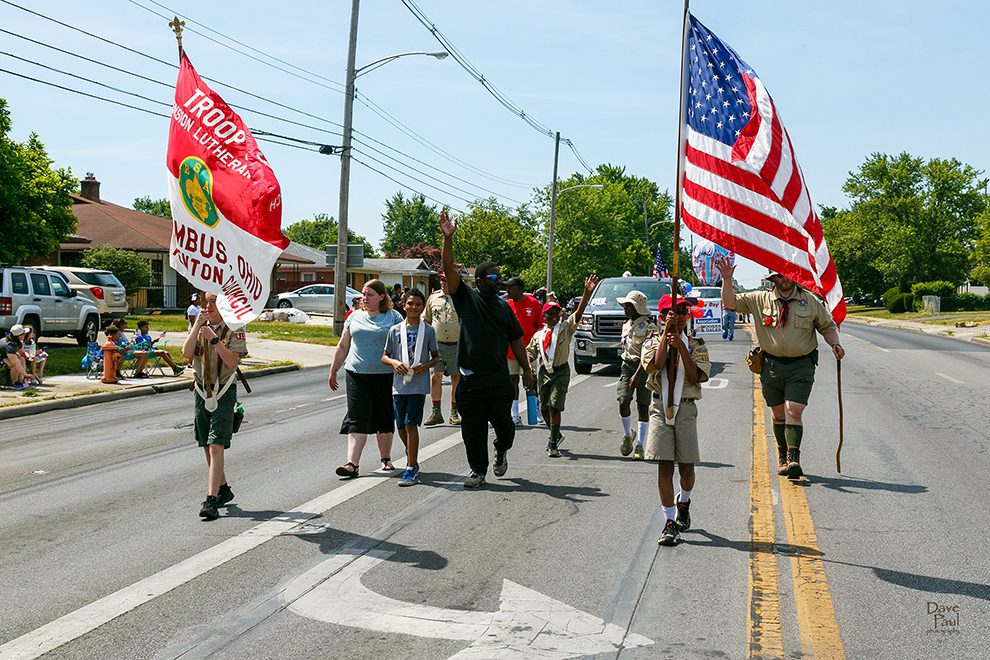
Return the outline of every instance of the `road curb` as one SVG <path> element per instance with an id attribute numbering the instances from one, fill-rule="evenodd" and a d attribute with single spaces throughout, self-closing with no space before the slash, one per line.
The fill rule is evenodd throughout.
<path id="1" fill-rule="evenodd" d="M 929 332 L 923 329 L 894 320 L 879 319 L 871 318 L 859 318 L 847 316 L 845 320 L 856 324 L 915 332 L 932 336 L 946 338 L 961 342 L 972 343 L 976 343 L 984 345 L 990 345 L 990 339 L 981 338 L 976 336 L 970 337 L 962 337 L 951 334 L 947 334 L 946 331 L 955 330 L 951 327 L 945 327 L 943 331 Z"/>
<path id="2" fill-rule="evenodd" d="M 74 397 L 66 397 L 0 408 L 0 420 L 17 418 L 50 411 L 75 408 L 121 399 L 127 399 L 141 396 L 187 390 L 192 380 L 182 380 L 156 385 L 149 385 L 108 392 L 104 392 Z M 261 368 L 242 372 L 247 379 L 299 370 L 301 366 L 295 364 Z"/>

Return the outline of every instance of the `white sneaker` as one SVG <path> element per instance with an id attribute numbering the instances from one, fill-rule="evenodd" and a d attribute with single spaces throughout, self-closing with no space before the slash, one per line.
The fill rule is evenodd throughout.
<path id="1" fill-rule="evenodd" d="M 522 417 L 517 415 L 512 417 L 513 422 L 516 427 L 518 427 L 522 426 Z"/>

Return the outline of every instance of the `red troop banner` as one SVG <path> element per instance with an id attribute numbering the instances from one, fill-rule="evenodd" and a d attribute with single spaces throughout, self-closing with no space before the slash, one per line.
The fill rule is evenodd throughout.
<path id="1" fill-rule="evenodd" d="M 234 327 L 243 325 L 257 317 L 268 300 L 272 268 L 289 241 L 281 233 L 281 193 L 275 175 L 242 119 L 199 77 L 188 58 L 182 54 L 170 124 L 167 158 L 168 179 L 173 220 L 170 254 L 170 265 L 197 288 L 218 294 L 218 306 L 226 322 Z"/>

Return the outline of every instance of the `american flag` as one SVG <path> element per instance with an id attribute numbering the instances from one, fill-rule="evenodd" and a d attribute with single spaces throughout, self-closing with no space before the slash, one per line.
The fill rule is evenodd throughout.
<path id="1" fill-rule="evenodd" d="M 670 276 L 669 272 L 661 251 L 661 245 L 663 244 L 658 243 L 655 259 L 651 275 L 657 278 L 669 278 Z"/>
<path id="2" fill-rule="evenodd" d="M 773 270 L 778 271 L 804 287 L 823 296 L 836 322 L 844 320 L 845 310 L 841 286 L 788 135 L 773 102 L 755 71 L 693 16 L 689 16 L 687 114 L 682 213 L 686 226 L 697 234 Z"/>

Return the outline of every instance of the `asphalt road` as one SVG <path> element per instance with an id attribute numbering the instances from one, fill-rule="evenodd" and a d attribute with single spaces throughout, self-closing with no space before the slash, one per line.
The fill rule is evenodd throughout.
<path id="1" fill-rule="evenodd" d="M 221 520 L 205 523 L 197 515 L 205 486 L 204 456 L 192 443 L 190 394 L 182 392 L 3 421 L 0 443 L 0 658 L 39 656 L 83 658 L 509 658 L 629 658 L 758 657 L 985 658 L 990 629 L 990 561 L 984 547 L 987 528 L 990 350 L 960 341 L 848 323 L 843 327 L 845 430 L 841 475 L 834 470 L 837 420 L 834 360 L 824 354 L 808 412 L 802 461 L 809 476 L 797 485 L 770 475 L 764 408 L 754 416 L 754 383 L 743 362 L 747 337 L 710 341 L 714 377 L 699 405 L 703 456 L 691 508 L 694 525 L 677 548 L 660 548 L 655 465 L 620 458 L 614 367 L 574 379 L 564 417 L 563 458 L 547 459 L 544 428 L 520 429 L 507 475 L 477 492 L 461 489 L 467 468 L 455 427 L 424 430 L 423 485 L 401 490 L 392 478 L 370 472 L 378 463 L 374 446 L 366 448 L 360 480 L 338 482 L 332 468 L 344 461 L 344 439 L 337 434 L 345 400 L 327 388 L 323 369 L 253 380 L 254 394 L 243 397 L 249 415 L 226 460 L 235 500 Z"/>

